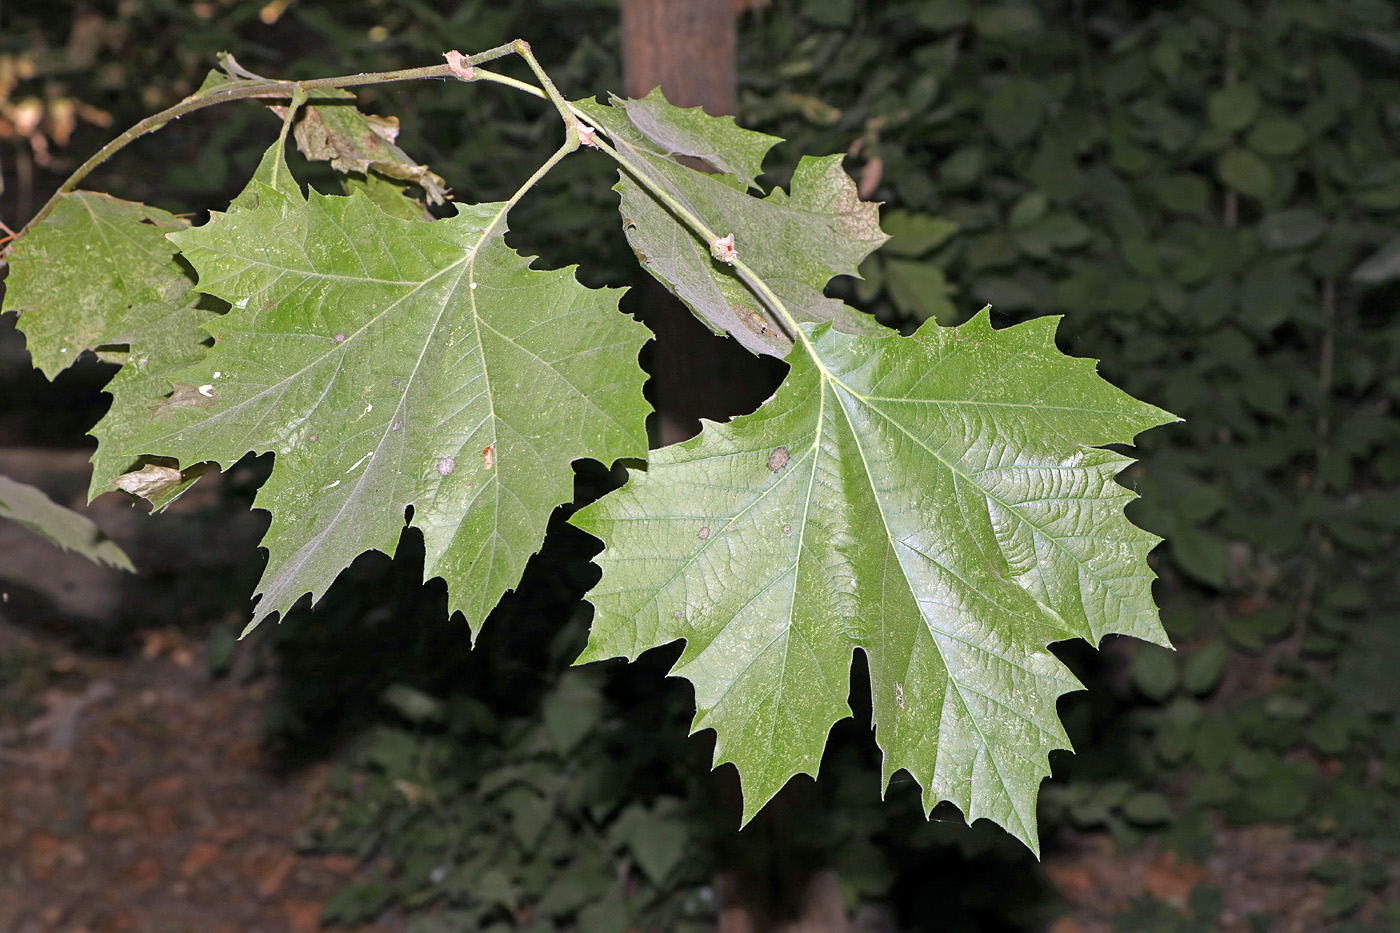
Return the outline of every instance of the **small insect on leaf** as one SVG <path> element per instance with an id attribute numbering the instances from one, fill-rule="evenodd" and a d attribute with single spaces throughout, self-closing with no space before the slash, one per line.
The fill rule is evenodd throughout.
<path id="1" fill-rule="evenodd" d="M 905 709 L 905 704 L 902 685 L 897 683 L 895 686 L 895 697 L 897 706 L 902 710 Z"/>
<path id="2" fill-rule="evenodd" d="M 493 444 L 483 449 L 482 453 L 484 469 L 490 470 L 494 467 L 495 453 L 495 445 Z"/>
<path id="3" fill-rule="evenodd" d="M 790 455 L 787 447 L 783 446 L 779 446 L 773 450 L 768 460 L 767 465 L 770 470 L 775 473 L 780 471 L 787 466 L 790 460 Z"/>
<path id="4" fill-rule="evenodd" d="M 436 460 L 435 467 L 438 473 L 443 476 L 448 476 L 455 470 L 456 464 L 455 458 L 449 457 L 443 457 Z"/>

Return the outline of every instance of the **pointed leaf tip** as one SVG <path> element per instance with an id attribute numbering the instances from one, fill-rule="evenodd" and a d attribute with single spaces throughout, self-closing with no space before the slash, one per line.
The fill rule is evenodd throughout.
<path id="1" fill-rule="evenodd" d="M 617 310 L 618 290 L 584 288 L 569 270 L 536 270 L 504 244 L 501 204 L 459 205 L 455 216 L 431 222 L 390 217 L 359 191 L 350 196 L 302 195 L 275 146 L 227 214 L 173 238 L 199 274 L 200 288 L 229 302 L 233 310 L 205 325 L 217 340 L 203 361 L 175 376 L 183 384 L 210 387 L 199 406 L 168 406 L 132 441 L 138 449 L 190 463 L 211 460 L 227 466 L 249 452 L 275 452 L 273 472 L 255 502 L 272 513 L 268 566 L 259 584 L 255 620 L 286 611 L 306 592 L 318 599 L 343 568 L 368 549 L 394 554 L 409 505 L 426 544 L 425 575 L 448 580 L 450 610 L 479 621 L 518 580 L 555 506 L 573 498 L 573 460 L 587 457 L 605 463 L 646 454 L 644 377 L 636 358 L 650 332 Z"/>
<path id="2" fill-rule="evenodd" d="M 863 338 L 808 325 L 816 356 L 794 353 L 787 381 L 760 410 L 725 424 L 707 424 L 698 439 L 654 452 L 648 471 L 632 475 L 624 488 L 577 512 L 572 522 L 603 540 L 602 581 L 588 596 L 597 610 L 584 660 L 637 653 L 679 638 L 686 644 L 672 672 L 693 682 L 698 707 L 693 727 L 717 730 L 715 763 L 734 762 L 744 783 L 746 821 L 795 773 L 815 774 L 832 724 L 846 715 L 851 651 L 863 649 L 869 662 L 877 742 L 884 751 L 884 781 L 903 768 L 920 781 L 926 810 L 950 799 L 971 821 L 990 818 L 1038 852 L 1035 804 L 1051 751 L 1070 747 L 1056 713 L 1057 699 L 1081 686 L 1047 646 L 1077 636 L 1096 644 L 1109 632 L 1163 640 L 1145 557 L 1157 539 L 1128 523 L 1121 509 L 1132 494 L 1113 480 L 1126 458 L 1096 445 L 1125 442 L 1168 416 L 1112 387 L 1094 373 L 1093 362 L 1065 357 L 1054 346 L 1054 322 L 1033 322 L 996 331 L 981 315 L 959 328 L 925 327 L 912 337 Z"/>

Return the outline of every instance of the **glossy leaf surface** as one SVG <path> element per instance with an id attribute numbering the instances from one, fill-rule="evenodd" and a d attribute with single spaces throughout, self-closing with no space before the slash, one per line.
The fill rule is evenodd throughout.
<path id="1" fill-rule="evenodd" d="M 747 820 L 797 772 L 815 774 L 832 724 L 846 715 L 852 651 L 863 650 L 871 668 L 875 720 L 887 780 L 902 767 L 922 784 L 926 808 L 950 799 L 972 820 L 986 816 L 1037 849 L 1035 801 L 1050 750 L 1069 746 L 1054 704 L 1078 683 L 1046 646 L 1073 637 L 1096 643 L 1115 632 L 1166 644 L 1153 602 L 1145 556 L 1158 539 L 1128 523 L 1121 510 L 1132 494 L 1113 480 L 1129 460 L 1097 445 L 1125 442 L 1172 417 L 1125 395 L 1095 375 L 1093 361 L 1065 358 L 1053 344 L 1054 318 L 993 331 L 985 314 L 956 329 L 925 325 L 914 337 L 859 338 L 813 327 L 814 356 L 795 350 L 790 375 L 775 397 L 753 414 L 726 424 L 707 424 L 699 438 L 654 453 L 648 471 L 633 474 L 627 486 L 577 514 L 572 521 L 604 541 L 602 582 L 589 596 L 597 611 L 584 661 L 637 654 L 678 638 L 687 643 L 673 672 L 693 682 L 698 709 L 693 727 L 717 730 L 716 763 L 735 762 L 744 785 Z"/>

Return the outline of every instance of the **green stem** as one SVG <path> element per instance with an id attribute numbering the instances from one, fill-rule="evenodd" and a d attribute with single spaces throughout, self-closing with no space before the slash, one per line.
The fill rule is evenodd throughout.
<path id="1" fill-rule="evenodd" d="M 708 245 L 720 237 L 709 226 L 630 159 L 600 139 L 596 144 L 598 148 L 613 157 L 626 171 L 674 214 L 703 237 Z M 777 314 L 781 317 L 792 334 L 804 347 L 823 373 L 827 371 L 809 338 L 780 298 L 775 294 L 765 280 L 737 256 L 731 263 L 741 280 Z"/>
<path id="2" fill-rule="evenodd" d="M 240 79 L 187 98 L 169 108 L 142 120 L 111 141 L 81 165 L 61 184 L 55 193 L 25 225 L 15 237 L 15 241 L 50 214 L 61 197 L 73 191 L 88 174 L 135 140 L 161 129 L 171 121 L 205 108 L 237 100 L 263 98 L 290 98 L 300 89 L 310 91 L 326 88 L 339 88 L 435 78 L 455 78 L 451 66 L 444 64 L 389 72 L 367 73 L 301 81 L 283 81 L 267 79 L 248 80 Z M 515 43 L 510 43 L 461 59 L 460 66 L 465 67 L 498 59 L 517 51 Z"/>
<path id="3" fill-rule="evenodd" d="M 477 244 L 484 243 L 491 234 L 520 199 L 567 155 L 579 147 L 576 139 L 571 142 L 567 141 L 528 178 L 502 206 L 490 222 L 483 230 Z"/>
<path id="4" fill-rule="evenodd" d="M 598 140 L 595 146 L 610 156 L 674 214 L 703 237 L 708 244 L 718 238 L 717 234 L 700 218 L 654 180 L 633 161 L 605 142 Z M 528 52 L 521 53 L 547 86 L 546 91 L 516 79 L 483 69 L 474 72 L 477 79 L 499 83 L 553 102 L 567 121 L 582 120 L 601 130 L 584 112 L 559 99 L 553 85 Z M 774 312 L 780 316 L 796 338 L 800 340 L 821 369 L 826 371 L 810 340 L 781 300 L 755 271 L 740 259 L 736 259 L 732 264 L 742 281 L 760 297 Z"/>
<path id="5" fill-rule="evenodd" d="M 577 121 L 570 105 L 561 95 L 547 74 L 534 57 L 529 43 L 524 40 L 516 40 L 513 44 L 515 49 L 526 62 L 539 80 L 545 95 L 558 111 L 564 123 L 569 137 L 575 148 L 579 145 L 577 130 Z"/>

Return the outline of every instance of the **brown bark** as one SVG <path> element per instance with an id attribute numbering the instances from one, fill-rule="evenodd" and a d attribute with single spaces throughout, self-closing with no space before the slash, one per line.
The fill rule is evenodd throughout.
<path id="1" fill-rule="evenodd" d="M 736 36 L 733 0 L 623 0 L 621 7 L 625 91 L 629 97 L 641 97 L 660 85 L 670 102 L 682 107 L 700 106 L 713 115 L 732 114 L 737 110 Z"/>

